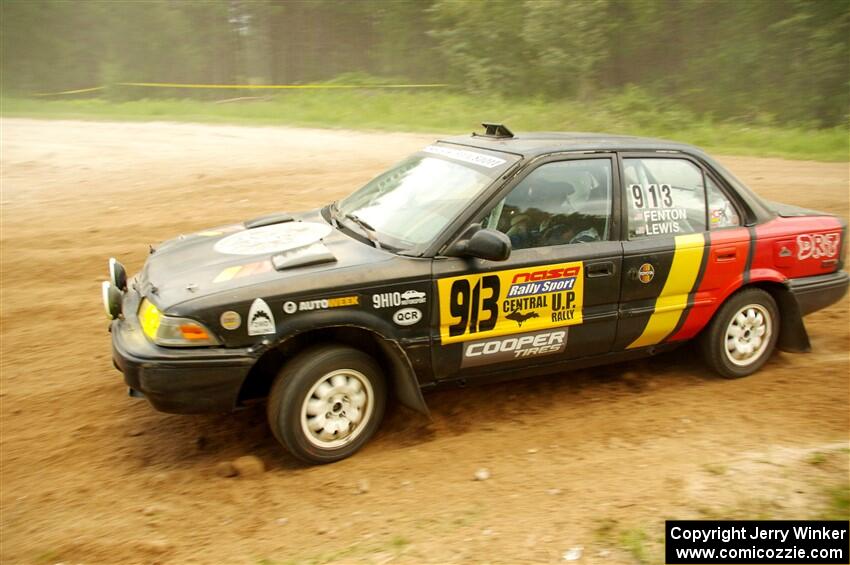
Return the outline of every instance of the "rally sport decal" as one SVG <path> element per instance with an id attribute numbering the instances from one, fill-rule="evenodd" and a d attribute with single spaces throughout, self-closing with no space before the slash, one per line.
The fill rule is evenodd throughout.
<path id="1" fill-rule="evenodd" d="M 583 287 L 583 262 L 569 262 L 446 278 L 438 280 L 441 344 L 447 344 L 533 331 L 582 323 Z"/>

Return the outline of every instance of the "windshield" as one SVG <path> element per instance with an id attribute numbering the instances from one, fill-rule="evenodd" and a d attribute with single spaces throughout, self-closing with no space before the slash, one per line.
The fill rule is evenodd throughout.
<path id="1" fill-rule="evenodd" d="M 486 187 L 510 164 L 507 160 L 476 152 L 432 146 L 409 158 L 374 179 L 338 204 L 339 217 L 359 220 L 373 230 L 380 242 L 399 249 L 406 249 L 432 241 Z M 453 152 L 462 157 L 452 156 L 471 164 L 462 164 L 442 157 L 443 152 Z"/>

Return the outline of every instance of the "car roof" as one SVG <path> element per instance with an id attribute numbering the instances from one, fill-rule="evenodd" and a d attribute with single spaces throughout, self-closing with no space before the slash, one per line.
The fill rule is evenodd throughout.
<path id="1" fill-rule="evenodd" d="M 699 148 L 689 144 L 668 140 L 646 137 L 600 133 L 578 132 L 536 132 L 514 133 L 502 124 L 490 123 L 483 123 L 486 133 L 442 138 L 440 142 L 494 151 L 512 153 L 531 160 L 542 155 L 564 152 L 603 152 L 624 151 L 647 152 L 673 152 L 693 155 L 706 163 L 729 183 L 749 208 L 757 222 L 767 221 L 777 214 L 751 190 L 714 159 Z"/>
<path id="2" fill-rule="evenodd" d="M 704 155 L 703 151 L 692 145 L 668 140 L 634 136 L 579 132 L 529 132 L 513 134 L 513 137 L 500 137 L 476 134 L 439 139 L 442 142 L 495 151 L 507 152 L 521 155 L 525 157 L 533 157 L 550 153 L 576 151 L 673 151 Z"/>

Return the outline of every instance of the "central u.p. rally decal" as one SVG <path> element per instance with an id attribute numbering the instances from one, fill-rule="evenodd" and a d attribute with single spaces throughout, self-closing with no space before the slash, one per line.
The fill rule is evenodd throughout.
<path id="1" fill-rule="evenodd" d="M 441 343 L 446 344 L 532 331 L 581 323 L 584 292 L 583 262 L 568 262 L 440 279 L 438 283 Z"/>

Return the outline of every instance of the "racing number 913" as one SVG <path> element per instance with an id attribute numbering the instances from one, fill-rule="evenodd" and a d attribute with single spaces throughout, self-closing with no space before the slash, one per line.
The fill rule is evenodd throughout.
<path id="1" fill-rule="evenodd" d="M 499 310 L 500 280 L 497 275 L 487 275 L 480 278 L 472 288 L 468 279 L 458 279 L 451 284 L 449 310 L 452 317 L 459 321 L 449 326 L 449 335 L 453 337 L 462 335 L 489 331 L 494 329 L 498 320 Z M 488 314 L 486 318 L 482 318 L 481 314 Z"/>
<path id="2" fill-rule="evenodd" d="M 671 185 L 667 184 L 659 184 L 661 185 L 651 184 L 647 185 L 646 190 L 647 194 L 652 198 L 652 203 L 647 202 L 648 198 L 644 199 L 644 190 L 642 186 L 638 184 L 630 184 L 635 208 L 640 209 L 648 205 L 649 208 L 670 208 L 674 205 L 671 193 Z M 661 198 L 661 206 L 659 206 L 659 195 Z"/>

